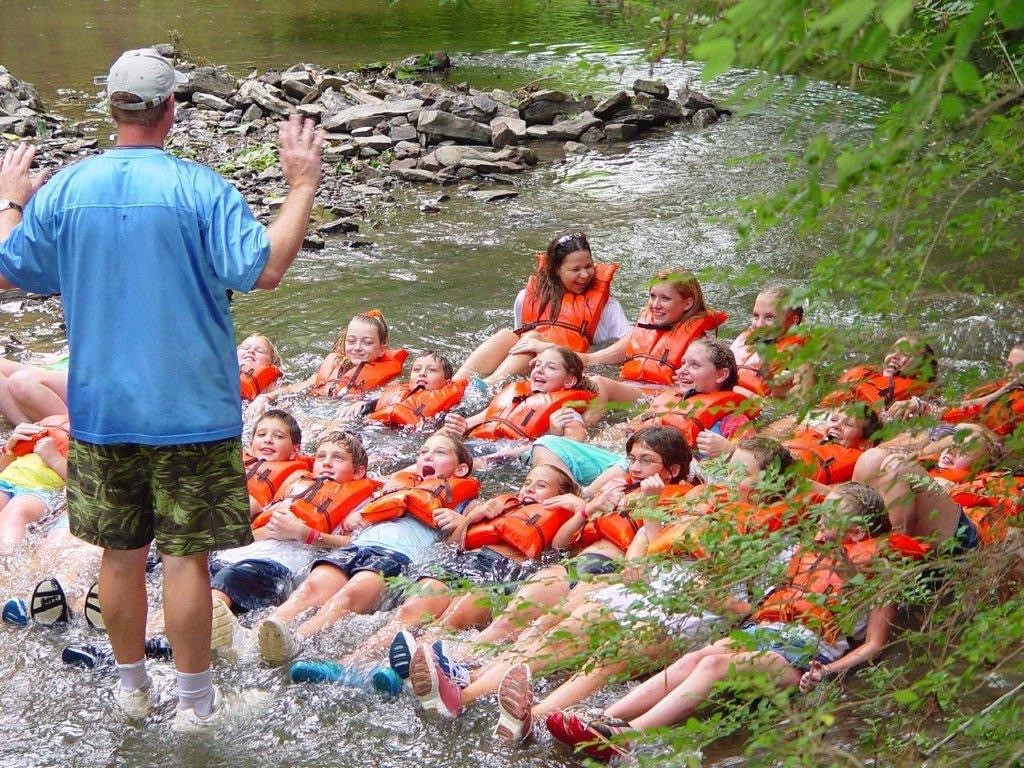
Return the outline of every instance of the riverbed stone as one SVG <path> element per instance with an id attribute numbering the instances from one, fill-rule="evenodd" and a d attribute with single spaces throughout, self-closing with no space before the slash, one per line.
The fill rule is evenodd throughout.
<path id="1" fill-rule="evenodd" d="M 302 116 L 313 119 L 318 123 L 327 110 L 322 103 L 316 102 L 311 103 L 304 103 L 300 104 L 296 107 L 296 111 Z"/>
<path id="2" fill-rule="evenodd" d="M 398 141 L 393 147 L 396 159 L 414 158 L 419 157 L 421 153 L 421 149 L 419 143 L 408 141 Z"/>
<path id="3" fill-rule="evenodd" d="M 521 142 L 527 138 L 527 122 L 517 117 L 500 116 L 493 119 L 490 124 L 491 132 L 491 145 L 498 149 Z"/>
<path id="4" fill-rule="evenodd" d="M 592 127 L 587 130 L 580 136 L 579 141 L 586 144 L 595 144 L 605 140 L 607 137 L 603 129 L 599 127 Z"/>
<path id="5" fill-rule="evenodd" d="M 324 116 L 322 123 L 325 130 L 349 130 L 360 127 L 369 126 L 375 126 L 381 118 L 388 118 L 399 115 L 407 116 L 422 106 L 423 102 L 418 99 L 408 99 L 395 101 L 356 105 Z"/>
<path id="6" fill-rule="evenodd" d="M 483 155 L 480 150 L 473 147 L 469 147 L 460 145 L 443 145 L 438 147 L 434 150 L 434 154 L 438 162 L 444 167 L 455 167 L 460 165 L 464 160 L 471 159 L 480 159 Z"/>
<path id="7" fill-rule="evenodd" d="M 415 127 L 407 123 L 399 125 L 394 125 L 390 128 L 389 135 L 392 141 L 397 143 L 402 141 L 409 142 L 418 140 L 418 133 Z"/>
<path id="8" fill-rule="evenodd" d="M 472 120 L 458 117 L 450 113 L 437 110 L 421 110 L 417 124 L 418 131 L 432 136 L 465 140 L 478 144 L 490 144 L 490 129 Z"/>
<path id="9" fill-rule="evenodd" d="M 478 94 L 472 98 L 471 102 L 473 107 L 484 116 L 492 116 L 497 112 L 498 108 L 497 102 L 489 96 L 484 94 Z"/>
<path id="10" fill-rule="evenodd" d="M 343 217 L 320 225 L 316 227 L 316 231 L 321 234 L 335 234 L 353 232 L 359 231 L 359 224 L 351 218 Z"/>
<path id="11" fill-rule="evenodd" d="M 663 81 L 657 80 L 652 80 L 636 79 L 633 84 L 633 91 L 638 94 L 648 94 L 660 99 L 667 99 L 669 95 L 669 88 Z"/>
<path id="12" fill-rule="evenodd" d="M 637 126 L 633 124 L 619 123 L 609 123 L 604 126 L 604 132 L 609 140 L 618 141 L 627 141 L 634 138 L 639 134 L 639 130 Z"/>
<path id="13" fill-rule="evenodd" d="M 366 126 L 361 126 L 351 130 L 351 135 L 353 138 L 358 137 L 365 137 L 373 135 L 376 127 Z"/>
<path id="14" fill-rule="evenodd" d="M 480 191 L 473 191 L 466 193 L 471 197 L 485 203 L 494 203 L 514 198 L 519 196 L 519 192 L 514 190 L 484 190 Z"/>
<path id="15" fill-rule="evenodd" d="M 592 128 L 603 126 L 602 121 L 589 112 L 584 112 L 576 118 L 554 124 L 547 132 L 546 138 L 576 141 L 586 131 Z"/>
<path id="16" fill-rule="evenodd" d="M 580 155 L 589 153 L 590 149 L 586 144 L 574 141 L 567 141 L 563 146 L 564 151 L 568 154 L 576 154 Z"/>
<path id="17" fill-rule="evenodd" d="M 402 180 L 419 183 L 437 183 L 438 179 L 437 175 L 429 171 L 418 168 L 404 169 L 396 171 L 396 175 Z"/>
<path id="18" fill-rule="evenodd" d="M 698 127 L 705 127 L 718 121 L 718 112 L 712 107 L 707 107 L 696 111 L 692 120 L 694 125 Z"/>
<path id="19" fill-rule="evenodd" d="M 665 100 L 657 98 L 652 98 L 646 106 L 646 110 L 657 114 L 660 118 L 664 118 L 666 122 L 680 122 L 683 118 L 682 107 L 677 101 Z"/>
<path id="20" fill-rule="evenodd" d="M 552 127 L 549 125 L 530 125 L 527 129 L 527 137 L 531 139 L 544 140 L 549 138 L 549 133 Z"/>
<path id="21" fill-rule="evenodd" d="M 466 158 L 460 162 L 460 167 L 466 168 L 470 168 L 482 175 L 494 173 L 498 173 L 503 171 L 502 165 L 491 160 Z"/>
<path id="22" fill-rule="evenodd" d="M 201 92 L 197 92 L 192 95 L 192 102 L 195 106 L 222 112 L 230 112 L 233 106 L 226 100 L 215 95 Z"/>
<path id="23" fill-rule="evenodd" d="M 255 103 L 266 111 L 272 112 L 282 115 L 290 115 L 295 113 L 295 107 L 285 99 L 282 91 L 275 87 L 261 80 L 248 79 L 243 81 L 235 97 L 235 103 L 241 106 Z"/>
<path id="24" fill-rule="evenodd" d="M 392 171 L 412 169 L 416 167 L 417 158 L 411 157 L 405 157 L 405 158 L 393 160 L 389 165 L 389 169 Z"/>
<path id="25" fill-rule="evenodd" d="M 237 85 L 235 78 L 225 71 L 219 68 L 211 66 L 202 66 L 184 73 L 188 81 L 175 87 L 176 97 L 185 97 L 197 92 L 207 93 L 226 100 L 235 93 Z"/>
<path id="26" fill-rule="evenodd" d="M 632 104 L 632 99 L 625 90 L 621 90 L 598 103 L 593 110 L 593 114 L 604 121 L 617 112 L 630 108 Z"/>
<path id="27" fill-rule="evenodd" d="M 360 149 L 369 148 L 373 149 L 378 153 L 392 148 L 393 142 L 389 137 L 380 135 L 365 136 L 353 137 L 353 144 Z"/>

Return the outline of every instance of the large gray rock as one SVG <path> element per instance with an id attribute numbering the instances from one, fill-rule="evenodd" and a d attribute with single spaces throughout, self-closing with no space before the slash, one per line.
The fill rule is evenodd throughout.
<path id="1" fill-rule="evenodd" d="M 434 150 L 434 154 L 438 162 L 444 167 L 455 167 L 460 165 L 464 160 L 473 159 L 482 159 L 486 154 L 475 148 L 457 145 L 444 145 L 438 147 Z"/>
<path id="2" fill-rule="evenodd" d="M 361 150 L 365 148 L 370 148 L 379 153 L 385 150 L 392 148 L 393 143 L 389 137 L 380 135 L 373 135 L 364 137 L 354 137 L 352 143 Z"/>
<path id="3" fill-rule="evenodd" d="M 638 94 L 645 93 L 660 99 L 667 99 L 669 95 L 669 90 L 667 85 L 663 82 L 659 80 L 647 80 L 637 79 L 633 85 L 634 92 Z"/>
<path id="4" fill-rule="evenodd" d="M 421 154 L 421 149 L 418 143 L 407 141 L 397 141 L 394 146 L 395 159 L 416 158 Z"/>
<path id="5" fill-rule="evenodd" d="M 194 93 L 199 92 L 211 94 L 227 100 L 236 91 L 236 82 L 235 78 L 223 70 L 210 66 L 197 68 L 185 73 L 188 79 L 187 83 L 177 86 L 175 90 L 176 96 L 189 96 Z"/>
<path id="6" fill-rule="evenodd" d="M 422 106 L 423 102 L 418 99 L 408 99 L 395 101 L 356 105 L 324 116 L 322 123 L 325 130 L 350 130 L 354 128 L 369 126 L 374 126 L 383 118 L 389 118 L 400 115 L 407 116 Z"/>
<path id="7" fill-rule="evenodd" d="M 438 177 L 432 172 L 421 169 L 413 168 L 411 169 L 400 169 L 395 171 L 395 175 L 401 179 L 406 181 L 424 183 L 438 183 Z"/>
<path id="8" fill-rule="evenodd" d="M 192 95 L 192 103 L 199 107 L 224 112 L 230 112 L 233 108 L 231 104 L 224 99 L 212 94 L 197 92 Z"/>
<path id="9" fill-rule="evenodd" d="M 640 131 L 637 126 L 633 124 L 615 123 L 605 124 L 604 131 L 609 140 L 618 141 L 627 141 L 637 136 Z"/>
<path id="10" fill-rule="evenodd" d="M 482 94 L 478 94 L 472 98 L 471 102 L 473 107 L 483 115 L 488 116 L 494 115 L 498 109 L 498 103 L 489 96 Z"/>
<path id="11" fill-rule="evenodd" d="M 577 141 L 583 133 L 589 129 L 603 126 L 602 121 L 589 112 L 585 112 L 574 119 L 557 123 L 548 129 L 546 138 L 561 140 L 568 140 Z"/>
<path id="12" fill-rule="evenodd" d="M 499 173 L 503 171 L 502 165 L 488 160 L 467 158 L 460 163 L 460 167 L 470 168 L 482 175 L 494 173 Z"/>
<path id="13" fill-rule="evenodd" d="M 259 80 L 248 79 L 242 83 L 235 97 L 235 102 L 239 107 L 254 103 L 266 111 L 284 115 L 289 115 L 295 113 L 295 107 L 284 98 L 284 93 L 277 88 Z"/>
<path id="14" fill-rule="evenodd" d="M 418 140 L 418 133 L 413 125 L 407 123 L 400 125 L 395 125 L 390 128 L 389 135 L 393 142 L 412 142 Z"/>
<path id="15" fill-rule="evenodd" d="M 284 92 L 296 99 L 301 100 L 317 95 L 317 89 L 313 82 L 312 76 L 308 72 L 303 71 L 299 72 L 287 72 L 283 74 L 280 87 Z"/>
<path id="16" fill-rule="evenodd" d="M 712 107 L 707 107 L 696 111 L 692 118 L 693 124 L 699 127 L 705 127 L 718 121 L 718 112 Z"/>
<path id="17" fill-rule="evenodd" d="M 446 112 L 435 110 L 421 110 L 418 118 L 417 129 L 420 133 L 425 133 L 431 136 L 463 140 L 479 144 L 490 144 L 491 133 L 489 128 L 466 118 L 461 118 Z"/>
<path id="18" fill-rule="evenodd" d="M 516 144 L 527 138 L 527 125 L 525 121 L 516 117 L 500 116 L 493 119 L 490 124 L 491 130 L 491 145 L 497 149 Z"/>
<path id="19" fill-rule="evenodd" d="M 615 94 L 605 99 L 595 106 L 593 110 L 593 114 L 600 119 L 605 120 L 621 110 L 629 109 L 632 104 L 632 99 L 626 91 L 620 90 Z"/>

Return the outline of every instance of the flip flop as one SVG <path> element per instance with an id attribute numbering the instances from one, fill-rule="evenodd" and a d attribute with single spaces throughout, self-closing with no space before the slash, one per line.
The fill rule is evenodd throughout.
<path id="1" fill-rule="evenodd" d="M 89 626 L 99 630 L 106 631 L 105 623 L 102 615 L 98 584 L 99 583 L 95 582 L 90 586 L 85 599 L 84 610 L 84 616 L 86 621 Z"/>
<path id="2" fill-rule="evenodd" d="M 49 625 L 69 622 L 70 615 L 65 594 L 57 579 L 49 578 L 39 582 L 33 592 L 30 603 L 30 614 L 33 621 L 43 625 Z"/>

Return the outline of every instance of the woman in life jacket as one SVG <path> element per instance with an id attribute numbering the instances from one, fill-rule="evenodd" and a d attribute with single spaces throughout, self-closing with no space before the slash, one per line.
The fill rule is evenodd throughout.
<path id="1" fill-rule="evenodd" d="M 781 285 L 772 285 L 759 292 L 754 301 L 749 328 L 739 334 L 730 347 L 734 353 L 739 371 L 739 386 L 751 396 L 765 396 L 782 397 L 792 392 L 805 396 L 814 384 L 813 369 L 809 363 L 787 364 L 787 358 L 807 340 L 794 329 L 803 321 L 803 307 L 789 304 L 790 291 Z"/>
<path id="2" fill-rule="evenodd" d="M 577 556 L 567 565 L 555 565 L 539 571 L 517 594 L 504 613 L 476 637 L 476 644 L 493 643 L 511 644 L 509 650 L 472 674 L 470 684 L 460 692 L 458 707 L 446 709 L 449 715 L 458 715 L 463 706 L 479 698 L 493 693 L 510 665 L 518 660 L 525 648 L 545 647 L 551 628 L 585 601 L 587 595 L 600 588 L 617 568 L 641 524 L 638 507 L 655 503 L 663 495 L 668 496 L 667 487 L 683 484 L 692 457 L 678 431 L 660 427 L 652 427 L 636 433 L 627 443 L 628 475 L 617 469 L 618 479 L 607 481 L 589 501 L 571 493 L 549 499 L 543 505 L 572 509 L 572 514 L 554 537 L 554 547 L 572 548 Z M 432 689 L 420 686 L 424 679 L 438 680 L 443 671 L 436 669 L 433 659 L 422 653 L 413 658 L 411 674 L 414 692 L 424 701 L 433 695 Z M 584 575 L 598 577 L 590 581 L 574 581 Z M 559 610 L 543 612 L 557 603 Z"/>
<path id="3" fill-rule="evenodd" d="M 495 396 L 486 409 L 468 417 L 452 412 L 446 415 L 442 431 L 457 437 L 487 440 L 507 439 L 529 441 L 546 434 L 571 435 L 578 439 L 585 435 L 588 419 L 595 419 L 587 405 L 598 393 L 583 372 L 584 368 L 579 355 L 564 347 L 549 347 L 533 358 L 528 379 L 511 383 Z"/>
<path id="4" fill-rule="evenodd" d="M 267 336 L 259 334 L 252 334 L 244 339 L 236 348 L 237 359 L 239 367 L 241 396 L 244 401 L 250 401 L 274 384 L 281 375 L 281 358 L 279 352 Z"/>
<path id="5" fill-rule="evenodd" d="M 250 412 L 260 413 L 282 396 L 301 392 L 313 397 L 353 398 L 383 386 L 399 376 L 408 353 L 402 349 L 391 349 L 387 346 L 389 329 L 380 310 L 370 310 L 354 317 L 347 326 L 346 331 L 337 338 L 333 349 L 324 359 L 316 372 L 300 382 L 285 385 L 256 397 L 250 405 Z"/>
<path id="6" fill-rule="evenodd" d="M 629 733 L 677 724 L 692 716 L 708 698 L 715 685 L 738 672 L 767 677 L 781 687 L 795 687 L 805 694 L 822 682 L 876 657 L 886 646 L 897 606 L 891 604 L 868 609 L 867 615 L 852 622 L 842 608 L 861 604 L 867 596 L 865 587 L 848 583 L 863 568 L 869 568 L 872 558 L 859 559 L 851 555 L 854 547 L 885 536 L 890 527 L 883 502 L 873 491 L 857 483 L 838 485 L 829 498 L 838 506 L 838 514 L 823 514 L 813 549 L 797 551 L 790 562 L 789 579 L 756 605 L 748 606 L 750 619 L 737 633 L 686 655 L 605 709 L 600 717 L 586 721 L 578 715 L 563 711 L 551 712 L 545 722 L 554 738 L 581 750 L 585 755 L 604 761 L 627 752 Z M 863 632 L 864 642 L 852 649 L 840 627 L 853 629 L 855 634 Z M 911 540 L 909 552 L 919 556 L 925 549 Z M 813 601 L 802 598 L 806 593 L 815 593 Z"/>
<path id="7" fill-rule="evenodd" d="M 514 308 L 514 330 L 501 330 L 491 336 L 475 349 L 455 375 L 456 379 L 480 377 L 490 385 L 505 378 L 526 373 L 530 362 L 537 353 L 553 344 L 584 352 L 592 345 L 618 340 L 628 332 L 629 324 L 618 300 L 610 295 L 610 285 L 618 265 L 595 263 L 587 236 L 580 231 L 558 236 L 550 242 L 544 254 L 538 254 L 536 269 L 516 298 Z"/>
<path id="8" fill-rule="evenodd" d="M 556 507 L 544 507 L 543 502 L 562 494 L 578 493 L 578 485 L 558 468 L 541 466 L 531 469 L 516 494 L 501 494 L 486 501 L 472 502 L 462 514 L 449 510 L 439 513 L 439 521 L 452 545 L 437 559 L 419 566 L 408 577 L 416 584 L 389 622 L 337 663 L 340 667 L 368 668 L 377 665 L 382 654 L 387 651 L 395 674 L 402 679 L 408 678 L 408 665 L 416 644 L 412 634 L 427 624 L 425 636 L 432 639 L 437 632 L 459 631 L 490 622 L 494 591 L 509 593 L 541 567 L 536 559 L 550 543 L 559 525 L 572 512 Z M 337 677 L 344 676 L 339 667 Z"/>
<path id="9" fill-rule="evenodd" d="M 857 366 L 848 370 L 840 377 L 834 390 L 823 398 L 820 405 L 828 408 L 852 402 L 862 402 L 881 412 L 886 421 L 904 418 L 899 402 L 924 393 L 930 389 L 938 373 L 938 362 L 934 349 L 928 343 L 916 336 L 905 336 L 896 341 L 884 357 L 881 368 L 868 365 Z"/>

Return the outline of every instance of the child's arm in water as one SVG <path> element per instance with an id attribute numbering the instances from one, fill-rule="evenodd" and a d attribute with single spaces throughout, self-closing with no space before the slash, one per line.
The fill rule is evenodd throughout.
<path id="1" fill-rule="evenodd" d="M 304 380 L 290 384 L 284 385 L 268 392 L 262 393 L 252 400 L 246 409 L 248 413 L 258 414 L 263 412 L 279 398 L 286 395 L 305 391 L 312 387 L 316 380 L 316 374 L 315 372 Z"/>
<path id="2" fill-rule="evenodd" d="M 824 665 L 812 661 L 808 670 L 800 679 L 799 687 L 802 692 L 807 692 L 813 689 L 821 680 L 844 671 L 874 658 L 883 650 L 888 640 L 896 613 L 896 605 L 888 605 L 870 610 L 866 629 L 865 642 L 836 661 Z"/>

